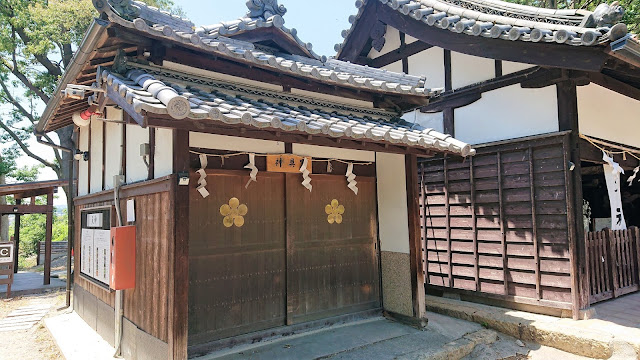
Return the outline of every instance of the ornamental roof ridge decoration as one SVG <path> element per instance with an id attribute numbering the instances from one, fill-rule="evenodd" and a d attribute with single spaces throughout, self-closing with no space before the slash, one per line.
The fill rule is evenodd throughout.
<path id="1" fill-rule="evenodd" d="M 354 29 L 358 19 L 362 16 L 366 4 L 371 1 L 376 1 L 427 25 L 469 35 L 515 41 L 544 42 L 566 44 L 576 46 L 592 46 L 617 40 L 625 36 L 628 31 L 625 24 L 619 23 L 625 11 L 616 0 L 610 5 L 604 3 L 599 5 L 594 12 L 578 9 L 547 9 L 511 3 L 498 0 L 356 0 L 357 15 L 349 17 L 351 28 L 343 31 L 342 35 L 345 40 L 333 48 L 339 55 L 349 36 Z"/>
<path id="2" fill-rule="evenodd" d="M 185 20 L 172 16 L 136 1 L 126 0 L 93 0 L 94 5 L 98 11 L 105 13 L 110 21 L 124 27 L 137 30 L 152 36 L 158 37 L 190 47 L 194 47 L 205 52 L 229 57 L 273 69 L 280 72 L 313 79 L 320 82 L 387 93 L 402 94 L 430 97 L 438 95 L 443 89 L 431 89 L 425 88 L 426 78 L 387 71 L 324 57 L 317 59 L 296 55 L 274 53 L 256 46 L 252 43 L 223 36 L 197 32 L 192 29 L 187 30 Z M 117 13 L 111 4 L 117 1 L 121 4 L 129 1 L 142 17 L 128 19 Z M 161 21 L 156 24 L 152 21 Z"/>
<path id="3" fill-rule="evenodd" d="M 249 0 L 245 3 L 249 10 L 247 13 L 247 17 L 254 18 L 261 18 L 265 20 L 275 15 L 284 16 L 287 11 L 286 6 L 278 4 L 278 0 Z"/>
<path id="4" fill-rule="evenodd" d="M 133 107 L 133 111 L 140 113 L 144 110 L 148 113 L 166 115 L 178 120 L 186 118 L 205 121 L 211 120 L 228 124 L 242 124 L 259 128 L 265 128 L 290 132 L 300 132 L 312 135 L 324 135 L 336 138 L 343 137 L 354 139 L 378 141 L 452 153 L 465 157 L 475 155 L 475 151 L 470 145 L 452 137 L 393 116 L 377 116 L 348 114 L 336 110 L 316 108 L 283 102 L 258 95 L 230 94 L 226 91 L 214 88 L 207 88 L 187 83 L 180 84 L 158 79 L 144 70 L 138 68 L 129 70 L 123 75 L 106 68 L 98 72 L 95 86 L 112 91 Z"/>

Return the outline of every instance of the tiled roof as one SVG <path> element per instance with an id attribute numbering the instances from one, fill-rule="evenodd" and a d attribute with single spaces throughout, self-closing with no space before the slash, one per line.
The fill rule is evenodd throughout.
<path id="1" fill-rule="evenodd" d="M 426 25 L 449 30 L 456 33 L 515 41 L 546 42 L 562 43 L 577 46 L 591 46 L 618 39 L 627 33 L 625 24 L 603 24 L 598 15 L 586 10 L 564 9 L 565 10 L 540 8 L 510 3 L 497 0 L 357 0 L 358 14 L 349 18 L 352 28 L 343 31 L 344 43 L 335 45 L 335 50 L 339 53 L 363 12 L 368 1 L 377 1 L 411 18 L 422 22 Z M 621 17 L 621 12 L 613 18 Z M 608 9 L 604 3 L 603 11 Z"/>
<path id="2" fill-rule="evenodd" d="M 411 146 L 440 151 L 445 151 L 464 156 L 476 154 L 469 145 L 432 129 L 427 129 L 399 118 L 390 113 L 369 109 L 345 108 L 341 109 L 330 103 L 322 104 L 317 101 L 310 103 L 303 98 L 297 99 L 290 95 L 286 102 L 281 99 L 284 95 L 249 89 L 241 89 L 236 84 L 234 88 L 219 86 L 210 82 L 205 84 L 197 79 L 190 81 L 188 75 L 174 76 L 160 70 L 157 76 L 152 75 L 150 69 L 132 68 L 124 76 L 105 68 L 99 75 L 97 85 L 103 88 L 110 87 L 133 107 L 135 111 L 166 115 L 176 119 L 186 118 L 217 121 L 229 124 L 243 124 L 260 128 L 266 128 L 356 139 L 367 139 Z"/>
<path id="3" fill-rule="evenodd" d="M 384 70 L 357 65 L 333 59 L 317 59 L 294 55 L 271 52 L 267 49 L 260 48 L 249 42 L 228 38 L 221 34 L 247 26 L 275 26 L 279 15 L 275 15 L 264 21 L 260 19 L 248 21 L 244 19 L 228 23 L 224 26 L 193 28 L 187 20 L 181 19 L 136 1 L 128 3 L 136 10 L 120 10 L 112 5 L 113 0 L 106 2 L 102 0 L 94 0 L 94 5 L 98 10 L 107 14 L 109 20 L 122 26 L 140 31 L 153 36 L 158 37 L 206 52 L 229 57 L 287 73 L 331 84 L 398 94 L 408 94 L 422 96 L 433 96 L 440 93 L 441 89 L 425 89 L 426 78 L 391 72 Z M 123 0 L 119 3 L 125 3 L 130 0 Z"/>

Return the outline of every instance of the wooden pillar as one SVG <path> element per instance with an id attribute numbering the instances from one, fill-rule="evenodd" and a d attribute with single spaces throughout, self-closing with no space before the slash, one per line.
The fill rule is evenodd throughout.
<path id="1" fill-rule="evenodd" d="M 571 262 L 572 288 L 572 309 L 574 319 L 579 318 L 579 310 L 589 308 L 589 296 L 588 261 L 584 234 L 582 209 L 583 203 L 581 168 L 581 163 L 577 100 L 576 81 L 569 80 L 557 83 L 558 122 L 560 131 L 571 130 L 565 145 L 565 155 L 568 169 L 570 161 L 574 166 L 572 171 L 567 170 L 566 185 L 568 205 L 569 247 Z"/>
<path id="2" fill-rule="evenodd" d="M 170 259 L 173 267 L 169 277 L 169 317 L 168 321 L 169 329 L 168 343 L 169 347 L 168 359 L 187 360 L 188 312 L 189 268 L 188 250 L 189 238 L 189 192 L 190 186 L 178 184 L 180 176 L 189 176 L 190 171 L 189 164 L 189 132 L 185 130 L 173 130 L 173 167 L 174 173 L 177 177 L 173 185 L 174 236 L 174 240 L 169 249 L 173 259 Z"/>
<path id="3" fill-rule="evenodd" d="M 420 223 L 419 200 L 420 194 L 418 180 L 418 161 L 416 155 L 405 155 L 407 201 L 409 236 L 409 247 L 413 309 L 413 316 L 420 319 L 425 317 L 426 313 L 424 278 L 424 274 L 422 268 L 422 257 L 421 234 Z"/>
<path id="4" fill-rule="evenodd" d="M 45 250 L 44 267 L 44 280 L 43 285 L 50 285 L 51 261 L 51 247 L 52 237 L 53 215 L 53 189 L 50 189 L 46 196 L 47 196 L 46 226 Z"/>
<path id="5" fill-rule="evenodd" d="M 20 214 L 16 214 L 14 220 L 14 236 L 13 236 L 15 244 L 14 245 L 14 273 L 18 273 L 18 257 L 19 253 L 20 231 L 20 222 L 21 216 Z M 21 199 L 16 199 L 16 205 L 20 205 L 21 203 Z"/>

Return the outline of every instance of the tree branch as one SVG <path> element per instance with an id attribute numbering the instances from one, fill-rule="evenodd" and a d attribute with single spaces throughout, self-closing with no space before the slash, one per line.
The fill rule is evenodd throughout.
<path id="1" fill-rule="evenodd" d="M 62 75 L 62 71 L 59 66 L 55 64 L 45 56 L 40 54 L 33 54 L 37 61 L 43 65 L 51 75 L 60 76 Z M 14 28 L 16 32 L 24 44 L 28 45 L 31 40 L 30 38 L 23 28 L 17 27 L 19 28 Z"/>
<path id="2" fill-rule="evenodd" d="M 0 86 L 4 92 L 5 97 L 4 95 L 5 100 L 11 103 L 14 107 L 18 109 L 19 112 L 23 114 L 24 117 L 28 118 L 31 122 L 35 124 L 35 119 L 32 114 L 25 109 L 11 94 L 8 88 L 4 82 L 4 81 L 0 80 Z"/>
<path id="3" fill-rule="evenodd" d="M 32 152 L 29 148 L 17 135 L 17 134 L 1 121 L 0 122 L 0 127 L 10 135 L 22 150 L 26 154 L 30 157 L 38 161 L 44 165 L 53 169 L 57 173 L 59 170 L 59 166 L 46 160 Z"/>
<path id="4" fill-rule="evenodd" d="M 46 104 L 49 100 L 49 96 L 47 95 L 40 89 L 31 83 L 31 81 L 22 73 L 18 70 L 17 65 L 17 61 L 15 58 L 15 48 L 14 50 L 13 59 L 14 65 L 11 65 L 6 59 L 2 58 L 2 64 L 27 87 L 42 99 Z"/>

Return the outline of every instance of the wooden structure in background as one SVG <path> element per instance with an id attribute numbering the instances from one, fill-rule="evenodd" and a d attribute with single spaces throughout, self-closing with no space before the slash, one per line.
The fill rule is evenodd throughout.
<path id="1" fill-rule="evenodd" d="M 14 271 L 14 262 L 12 261 L 13 255 L 13 238 L 11 242 L 0 242 L 0 285 L 7 285 L 6 297 L 7 299 L 11 297 L 11 288 L 13 283 Z"/>
<path id="2" fill-rule="evenodd" d="M 26 214 L 46 214 L 44 274 L 44 285 L 50 285 L 51 263 L 51 243 L 52 237 L 53 215 L 54 210 L 53 206 L 54 194 L 59 187 L 68 185 L 68 180 L 54 180 L 50 181 L 44 181 L 12 184 L 0 185 L 0 196 L 12 195 L 16 201 L 16 205 L 0 205 L 0 216 L 12 214 L 15 215 L 15 227 L 14 238 L 15 244 L 14 253 L 14 263 L 13 268 L 14 274 L 18 269 L 18 260 L 20 232 L 20 216 Z M 35 197 L 46 195 L 46 205 L 37 205 L 35 202 Z M 29 204 L 22 204 L 22 199 L 31 199 Z"/>
<path id="3" fill-rule="evenodd" d="M 420 165 L 420 179 L 422 186 L 421 209 L 425 247 L 425 274 L 427 289 L 458 290 L 465 294 L 478 293 L 485 297 L 568 310 L 572 308 L 572 249 L 574 240 L 568 232 L 573 206 L 568 189 L 571 185 L 564 155 L 568 140 L 568 133 L 522 140 L 483 145 L 477 148 L 478 155 L 467 161 L 446 158 L 422 161 Z"/>
<path id="4" fill-rule="evenodd" d="M 632 227 L 627 230 L 607 230 L 585 233 L 588 252 L 590 283 L 590 302 L 594 303 L 621 296 L 640 289 L 640 228 Z"/>

